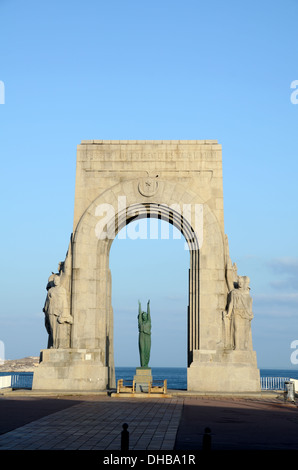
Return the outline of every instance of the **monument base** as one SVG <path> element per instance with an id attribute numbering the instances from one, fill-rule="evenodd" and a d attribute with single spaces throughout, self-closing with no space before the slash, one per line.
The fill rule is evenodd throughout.
<path id="1" fill-rule="evenodd" d="M 32 389 L 37 390 L 83 391 L 100 391 L 107 390 L 108 386 L 108 367 L 103 366 L 102 357 L 102 351 L 99 349 L 46 349 L 41 351 L 40 362 L 37 368 L 34 372 Z"/>
<path id="2" fill-rule="evenodd" d="M 134 377 L 135 385 L 135 389 L 136 393 L 147 392 L 148 392 L 148 384 L 153 382 L 152 381 L 152 373 L 151 368 L 146 368 L 138 367 L 140 368 L 136 368 L 136 374 Z"/>
<path id="3" fill-rule="evenodd" d="M 227 393 L 261 392 L 260 379 L 260 373 L 257 367 L 256 356 L 255 351 L 236 350 L 220 351 L 198 350 L 193 352 L 193 361 L 187 371 L 187 391 Z"/>

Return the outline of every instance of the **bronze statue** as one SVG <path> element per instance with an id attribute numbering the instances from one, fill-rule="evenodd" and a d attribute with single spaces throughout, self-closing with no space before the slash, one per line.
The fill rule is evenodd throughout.
<path id="1" fill-rule="evenodd" d="M 141 306 L 141 302 L 139 301 L 138 325 L 139 331 L 139 347 L 140 359 L 141 367 L 147 368 L 149 363 L 151 346 L 151 327 L 150 304 L 150 300 L 148 300 L 147 305 L 147 313 L 142 311 Z"/>

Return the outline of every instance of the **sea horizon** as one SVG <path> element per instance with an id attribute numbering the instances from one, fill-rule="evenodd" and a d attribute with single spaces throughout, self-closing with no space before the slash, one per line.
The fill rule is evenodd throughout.
<path id="1" fill-rule="evenodd" d="M 172 366 L 168 367 L 156 366 L 151 366 L 153 380 L 157 381 L 166 380 L 168 389 L 179 390 L 187 390 L 187 367 L 182 366 L 178 367 Z M 293 379 L 298 381 L 298 369 L 283 369 L 279 368 L 273 369 L 268 368 L 264 369 L 260 368 L 260 378 L 268 377 L 275 378 L 280 378 L 286 380 Z M 13 380 L 15 384 L 22 384 L 26 383 L 26 388 L 30 388 L 32 385 L 33 376 L 34 372 L 11 371 L 9 372 L 0 372 L 0 376 L 11 375 L 15 378 Z M 115 368 L 116 384 L 119 379 L 131 381 L 135 375 L 137 366 L 116 366 Z"/>

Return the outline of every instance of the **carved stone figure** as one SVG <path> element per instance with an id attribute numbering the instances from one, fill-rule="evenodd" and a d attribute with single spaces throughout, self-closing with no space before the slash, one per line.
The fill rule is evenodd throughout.
<path id="1" fill-rule="evenodd" d="M 250 348 L 249 342 L 251 321 L 253 317 L 252 308 L 252 299 L 250 295 L 249 278 L 246 276 L 238 276 L 237 287 L 229 293 L 227 310 L 225 313 L 224 318 L 226 330 L 226 348 L 241 350 L 246 350 Z"/>
<path id="2" fill-rule="evenodd" d="M 140 361 L 141 367 L 148 367 L 150 357 L 151 343 L 151 327 L 150 304 L 150 300 L 148 300 L 147 305 L 147 312 L 142 312 L 140 300 L 139 303 L 138 324 L 139 332 L 139 345 Z"/>
<path id="3" fill-rule="evenodd" d="M 56 274 L 51 280 L 54 286 L 49 287 L 46 300 L 45 305 L 43 310 L 45 314 L 45 323 L 46 329 L 49 335 L 48 342 L 48 348 L 68 348 L 70 345 L 70 326 L 72 323 L 72 318 L 69 312 L 66 290 L 61 284 L 61 280 L 60 275 Z"/>
<path id="4" fill-rule="evenodd" d="M 52 273 L 48 279 L 48 282 L 46 287 L 47 291 L 52 287 L 54 287 L 54 279 L 56 275 L 61 275 L 63 273 L 65 262 L 60 261 L 58 265 L 58 273 L 56 273 L 52 272 Z"/>

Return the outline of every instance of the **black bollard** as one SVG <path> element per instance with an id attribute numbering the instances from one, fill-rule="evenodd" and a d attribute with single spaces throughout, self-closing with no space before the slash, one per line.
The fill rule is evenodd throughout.
<path id="1" fill-rule="evenodd" d="M 124 423 L 122 427 L 123 427 L 123 429 L 121 433 L 121 451 L 128 451 L 129 449 L 129 433 L 127 429 L 128 429 L 128 424 L 126 423 Z"/>
<path id="2" fill-rule="evenodd" d="M 203 451 L 207 451 L 211 450 L 211 431 L 209 427 L 206 427 L 205 430 L 203 437 L 203 441 L 202 448 Z"/>

